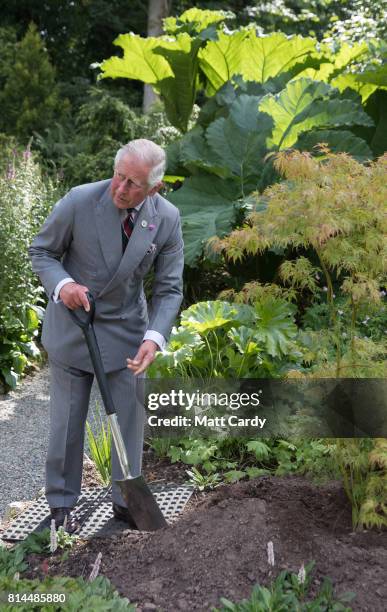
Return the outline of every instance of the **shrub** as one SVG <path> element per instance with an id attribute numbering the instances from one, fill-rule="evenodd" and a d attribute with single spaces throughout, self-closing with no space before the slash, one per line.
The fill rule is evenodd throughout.
<path id="1" fill-rule="evenodd" d="M 149 138 L 164 147 L 181 134 L 168 123 L 161 105 L 156 106 L 147 114 L 141 115 L 118 98 L 110 94 L 100 87 L 94 87 L 90 89 L 88 100 L 81 106 L 74 125 L 64 124 L 56 124 L 35 135 L 35 146 L 39 151 L 45 164 L 51 169 L 62 170 L 67 184 L 75 185 L 105 179 L 111 177 L 114 157 L 117 151 L 124 143 L 136 138 Z"/>
<path id="2" fill-rule="evenodd" d="M 40 354 L 35 341 L 38 334 L 39 319 L 42 314 L 42 290 L 32 270 L 28 256 L 27 249 L 38 229 L 47 215 L 56 189 L 52 183 L 44 180 L 39 167 L 27 149 L 22 154 L 16 150 L 9 151 L 9 142 L 6 152 L 0 163 L 0 211 L 2 222 L 0 226 L 0 243 L 2 247 L 0 254 L 0 376 L 7 386 L 14 388 L 20 376 L 32 358 L 36 358 Z"/>
<path id="3" fill-rule="evenodd" d="M 2 120 L 4 130 L 14 134 L 26 143 L 34 131 L 42 129 L 49 124 L 52 119 L 60 113 L 65 105 L 59 99 L 59 91 L 55 81 L 55 70 L 50 61 L 35 25 L 31 24 L 22 40 L 15 45 L 15 56 L 13 62 L 9 62 L 3 71 L 7 74 L 4 88 L 0 95 L 3 109 Z"/>
<path id="4" fill-rule="evenodd" d="M 326 159 L 316 160 L 310 154 L 296 151 L 278 153 L 274 165 L 286 180 L 268 188 L 264 193 L 267 209 L 250 214 L 246 225 L 223 240 L 213 240 L 212 245 L 233 261 L 242 261 L 245 255 L 261 253 L 269 249 L 294 249 L 299 258 L 283 263 L 278 272 L 281 281 L 297 293 L 305 292 L 313 296 L 325 289 L 330 329 L 325 329 L 323 334 L 335 348 L 334 360 L 320 360 L 313 372 L 317 376 L 384 376 L 386 363 L 380 358 L 385 348 L 382 342 L 379 346 L 368 338 L 359 338 L 358 330 L 360 318 L 381 308 L 384 293 L 381 289 L 386 281 L 386 254 L 387 250 L 385 208 L 386 195 L 386 155 L 365 166 L 346 154 L 332 154 L 323 147 Z M 336 291 L 332 282 L 336 276 L 343 307 L 349 314 L 348 328 L 344 333 L 336 305 Z M 306 250 L 312 253 L 316 261 L 316 267 L 302 254 Z M 326 345 L 324 338 L 320 337 L 320 348 Z"/>

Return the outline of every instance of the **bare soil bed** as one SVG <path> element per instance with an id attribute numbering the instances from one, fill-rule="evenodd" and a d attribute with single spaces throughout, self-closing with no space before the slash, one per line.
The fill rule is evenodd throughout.
<path id="1" fill-rule="evenodd" d="M 88 542 L 78 542 L 65 562 L 60 561 L 61 553 L 49 560 L 48 567 L 35 554 L 30 560 L 30 577 L 43 577 L 44 573 L 87 577 L 99 551 L 102 555 L 101 573 L 109 578 L 121 594 L 136 604 L 138 612 L 192 610 L 206 611 L 219 604 L 222 596 L 236 601 L 249 596 L 255 583 L 269 584 L 283 568 L 298 572 L 302 562 L 316 561 L 312 591 L 316 593 L 325 575 L 331 577 L 337 594 L 352 590 L 357 595 L 351 604 L 353 610 L 385 612 L 387 603 L 387 532 L 367 531 L 352 533 L 351 509 L 340 484 L 335 482 L 318 487 L 302 477 L 263 477 L 258 479 L 220 487 L 212 493 L 194 496 L 179 520 L 169 527 L 154 533 L 139 533 L 127 530 L 111 539 L 95 539 Z M 268 564 L 266 544 L 273 541 L 275 560 L 274 569 Z M 176 468 L 175 478 L 179 479 L 182 471 Z"/>

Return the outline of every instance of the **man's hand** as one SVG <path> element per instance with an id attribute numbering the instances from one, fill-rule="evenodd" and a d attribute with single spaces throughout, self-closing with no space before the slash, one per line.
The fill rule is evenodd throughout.
<path id="1" fill-rule="evenodd" d="M 141 373 L 145 371 L 148 366 L 154 361 L 156 352 L 159 347 L 156 343 L 151 340 L 145 340 L 141 345 L 136 355 L 133 360 L 129 358 L 127 360 L 127 366 L 136 376 Z"/>
<path id="2" fill-rule="evenodd" d="M 73 310 L 78 308 L 82 305 L 85 311 L 89 312 L 90 308 L 89 302 L 86 293 L 90 290 L 88 288 L 77 283 L 73 282 L 69 282 L 64 285 L 61 289 L 59 295 L 65 306 Z"/>

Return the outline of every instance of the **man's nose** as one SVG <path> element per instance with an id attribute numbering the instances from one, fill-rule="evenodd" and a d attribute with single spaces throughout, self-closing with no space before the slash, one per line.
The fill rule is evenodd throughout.
<path id="1" fill-rule="evenodd" d="M 127 186 L 127 181 L 126 179 L 122 181 L 121 181 L 118 186 L 117 191 L 119 194 L 123 193 L 127 190 L 128 184 Z"/>

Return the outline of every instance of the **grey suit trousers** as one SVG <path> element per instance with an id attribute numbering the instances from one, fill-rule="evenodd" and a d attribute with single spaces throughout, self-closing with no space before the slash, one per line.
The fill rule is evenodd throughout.
<path id="1" fill-rule="evenodd" d="M 94 374 L 65 365 L 50 359 L 50 425 L 49 444 L 46 463 L 46 498 L 50 507 L 74 507 L 80 494 L 82 473 L 85 426 Z M 133 477 L 139 475 L 141 470 L 144 429 L 144 409 L 136 391 L 138 382 L 131 372 L 126 368 L 107 374 L 119 423 L 125 444 Z M 114 501 L 122 506 L 126 505 L 114 480 L 123 478 L 115 448 L 112 440 L 112 496 Z"/>

